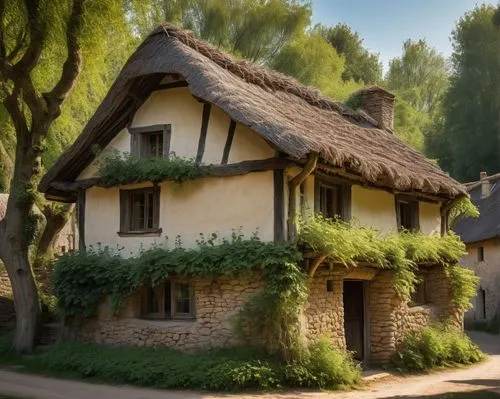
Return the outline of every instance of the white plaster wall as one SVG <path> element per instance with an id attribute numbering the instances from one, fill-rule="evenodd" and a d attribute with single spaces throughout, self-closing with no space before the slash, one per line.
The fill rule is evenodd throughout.
<path id="1" fill-rule="evenodd" d="M 480 277 L 480 287 L 485 290 L 486 302 L 486 319 L 491 320 L 497 313 L 500 317 L 500 240 L 493 239 L 484 242 L 467 245 L 468 254 L 463 257 L 461 261 L 462 265 L 471 269 Z M 473 299 L 474 308 L 466 313 L 466 319 L 471 320 L 484 320 L 480 310 L 475 307 L 477 298 Z M 484 261 L 478 261 L 478 248 L 482 246 L 484 249 Z"/>
<path id="2" fill-rule="evenodd" d="M 425 202 L 421 201 L 419 204 L 419 209 L 420 227 L 421 231 L 425 234 L 441 234 L 441 219 L 440 212 L 441 204 Z"/>
<path id="3" fill-rule="evenodd" d="M 134 116 L 131 127 L 144 127 L 157 124 L 171 124 L 171 136 L 170 151 L 174 152 L 176 156 L 192 158 L 196 157 L 202 121 L 203 104 L 193 98 L 188 88 L 177 88 L 173 89 L 155 91 L 139 109 Z M 274 149 L 260 136 L 244 125 L 237 124 L 229 156 L 228 163 L 234 163 L 249 160 L 272 158 L 275 154 Z M 230 117 L 218 107 L 212 105 L 207 134 L 204 153 L 202 161 L 205 164 L 220 164 L 229 129 Z M 124 152 L 130 152 L 130 136 L 127 129 L 123 129 L 109 144 L 106 149 L 114 149 Z M 80 174 L 78 180 L 96 176 L 97 169 L 96 160 Z"/>
<path id="4" fill-rule="evenodd" d="M 384 233 L 392 232 L 397 230 L 397 224 L 394 195 L 382 190 L 370 189 L 364 188 L 358 185 L 352 185 L 351 200 L 352 204 L 351 213 L 353 220 L 363 226 L 371 227 Z"/>
<path id="5" fill-rule="evenodd" d="M 185 183 L 181 186 L 171 182 L 161 183 L 160 204 L 160 221 L 159 226 L 163 231 L 160 237 L 119 237 L 117 233 L 120 225 L 119 188 L 108 189 L 93 187 L 86 191 L 86 218 L 85 222 L 86 244 L 95 246 L 99 243 L 110 246 L 122 248 L 125 255 L 135 254 L 141 247 L 148 248 L 154 244 L 174 247 L 176 234 L 182 236 L 183 247 L 194 247 L 200 233 L 209 234 L 216 232 L 222 237 L 230 237 L 233 229 L 240 229 L 249 238 L 256 230 L 263 241 L 272 241 L 274 237 L 273 180 L 273 171 L 222 178 L 207 178 Z M 137 188 L 148 186 L 148 184 L 122 186 L 122 188 Z"/>

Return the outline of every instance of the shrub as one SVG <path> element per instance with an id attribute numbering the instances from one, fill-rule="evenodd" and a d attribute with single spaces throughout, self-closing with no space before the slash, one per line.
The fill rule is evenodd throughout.
<path id="1" fill-rule="evenodd" d="M 200 389 L 216 391 L 232 391 L 246 389 L 268 390 L 284 387 L 336 388 L 342 385 L 354 385 L 360 380 L 360 367 L 355 364 L 348 353 L 334 348 L 324 339 L 311 346 L 310 356 L 301 363 L 283 363 L 277 358 L 257 350 L 241 348 L 189 354 L 179 352 L 165 348 L 109 347 L 86 343 L 64 342 L 41 351 L 32 356 L 19 358 L 27 371 L 48 373 L 64 377 L 82 378 L 118 384 L 129 384 L 169 389 Z"/>
<path id="2" fill-rule="evenodd" d="M 479 347 L 472 342 L 468 336 L 453 326 L 442 324 L 423 327 L 421 330 L 409 332 L 399 346 L 397 353 L 391 358 L 391 366 L 397 370 L 402 371 L 424 371 L 439 367 L 445 367 L 470 364 L 478 362 L 484 358 L 484 354 L 480 351 Z"/>

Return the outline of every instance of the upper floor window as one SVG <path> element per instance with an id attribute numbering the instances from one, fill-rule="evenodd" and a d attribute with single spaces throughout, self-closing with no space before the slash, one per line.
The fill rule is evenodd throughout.
<path id="1" fill-rule="evenodd" d="M 484 259 L 484 247 L 480 246 L 481 247 L 478 247 L 477 255 L 478 257 L 478 261 L 484 261 L 485 257 Z"/>
<path id="2" fill-rule="evenodd" d="M 144 289 L 142 297 L 141 308 L 141 313 L 143 317 L 170 319 L 190 319 L 195 318 L 195 301 L 193 284 L 187 281 L 177 280 L 167 280 L 154 287 L 148 287 Z"/>
<path id="3" fill-rule="evenodd" d="M 128 128 L 131 135 L 131 154 L 141 157 L 157 157 L 168 156 L 170 149 L 171 124 L 162 124 L 136 128 Z"/>
<path id="4" fill-rule="evenodd" d="M 396 211 L 398 230 L 418 231 L 420 229 L 419 222 L 419 210 L 418 201 L 411 199 L 400 198 L 396 197 Z"/>
<path id="5" fill-rule="evenodd" d="M 350 196 L 350 186 L 342 184 L 335 184 L 324 182 L 320 180 L 315 183 L 315 211 L 320 213 L 327 218 L 332 218 L 339 217 L 346 221 L 350 220 L 350 209 L 351 205 Z"/>
<path id="6" fill-rule="evenodd" d="M 160 193 L 157 187 L 130 190 L 120 190 L 120 233 L 127 233 L 131 234 L 138 233 L 159 233 L 159 199 Z"/>

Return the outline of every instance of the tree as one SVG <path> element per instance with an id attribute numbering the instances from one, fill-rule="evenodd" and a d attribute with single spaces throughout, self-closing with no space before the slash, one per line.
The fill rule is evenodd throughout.
<path id="1" fill-rule="evenodd" d="M 36 196 L 36 188 L 43 169 L 42 157 L 62 134 L 54 130 L 61 115 L 62 109 L 81 71 L 82 58 L 88 55 L 102 55 L 109 34 L 113 33 L 124 15 L 120 3 L 113 1 L 92 2 L 84 0 L 75 0 L 63 3 L 46 0 L 0 0 L 0 97 L 4 111 L 9 117 L 14 135 L 15 153 L 10 157 L 14 162 L 9 198 L 5 217 L 0 223 L 0 257 L 6 268 L 12 286 L 17 321 L 13 347 L 19 352 L 29 352 L 33 349 L 38 326 L 40 310 L 38 295 L 29 256 L 29 250 L 37 223 L 32 211 Z M 89 57 L 91 66 L 93 58 Z"/>
<path id="2" fill-rule="evenodd" d="M 344 71 L 344 59 L 338 55 L 334 48 L 326 41 L 324 37 L 318 34 L 314 32 L 301 35 L 294 40 L 288 43 L 275 57 L 270 66 L 275 69 L 283 73 L 294 77 L 304 84 L 316 87 L 324 93 L 336 99 L 344 99 L 355 90 L 359 88 L 359 85 L 352 81 L 344 82 L 341 75 Z"/>
<path id="3" fill-rule="evenodd" d="M 255 62 L 267 63 L 281 50 L 288 41 L 296 35 L 301 33 L 309 23 L 311 15 L 311 9 L 309 4 L 293 0 L 271 0 L 265 1 L 243 0 L 129 0 L 129 7 L 130 21 L 142 37 L 147 34 L 160 23 L 167 21 L 175 23 L 193 31 L 197 36 L 231 53 Z"/>
<path id="4" fill-rule="evenodd" d="M 498 156 L 500 148 L 500 28 L 496 23 L 500 11 L 495 6 L 483 4 L 466 13 L 458 22 L 452 34 L 453 47 L 452 62 L 452 74 L 450 87 L 445 97 L 443 105 L 445 119 L 443 128 L 427 140 L 427 150 L 430 155 L 437 158 L 441 166 L 447 170 L 455 177 L 462 180 L 476 179 L 480 170 L 496 174 L 500 169 L 500 160 Z"/>
<path id="5" fill-rule="evenodd" d="M 339 24 L 329 28 L 318 24 L 314 29 L 318 33 L 325 37 L 337 52 L 337 53 L 345 58 L 345 69 L 342 74 L 343 81 L 353 80 L 359 83 L 370 84 L 375 84 L 381 81 L 382 75 L 382 66 L 378 54 L 371 53 L 363 46 L 363 40 L 359 37 L 358 33 L 353 31 L 347 24 Z"/>

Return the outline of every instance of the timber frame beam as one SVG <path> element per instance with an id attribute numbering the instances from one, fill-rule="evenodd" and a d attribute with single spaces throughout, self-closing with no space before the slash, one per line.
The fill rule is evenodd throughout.
<path id="1" fill-rule="evenodd" d="M 288 237 L 291 241 L 295 238 L 296 232 L 295 217 L 296 219 L 296 188 L 302 184 L 306 179 L 316 168 L 318 162 L 319 154 L 317 153 L 311 153 L 307 162 L 301 171 L 293 178 L 289 181 L 288 186 L 289 190 L 288 203 L 288 219 L 287 223 L 288 231 Z"/>
<path id="2" fill-rule="evenodd" d="M 243 175 L 249 173 L 276 170 L 282 170 L 290 166 L 297 165 L 294 161 L 283 158 L 267 158 L 269 159 L 244 161 L 236 163 L 223 165 L 210 165 L 208 172 L 207 177 L 225 177 Z M 78 192 L 78 190 L 89 188 L 93 186 L 108 188 L 108 186 L 103 183 L 101 178 L 93 178 L 85 179 L 74 182 L 55 181 L 50 184 L 50 187 L 61 192 L 72 193 Z M 142 182 L 135 182 L 125 183 L 124 181 L 123 185 L 140 183 Z"/>

